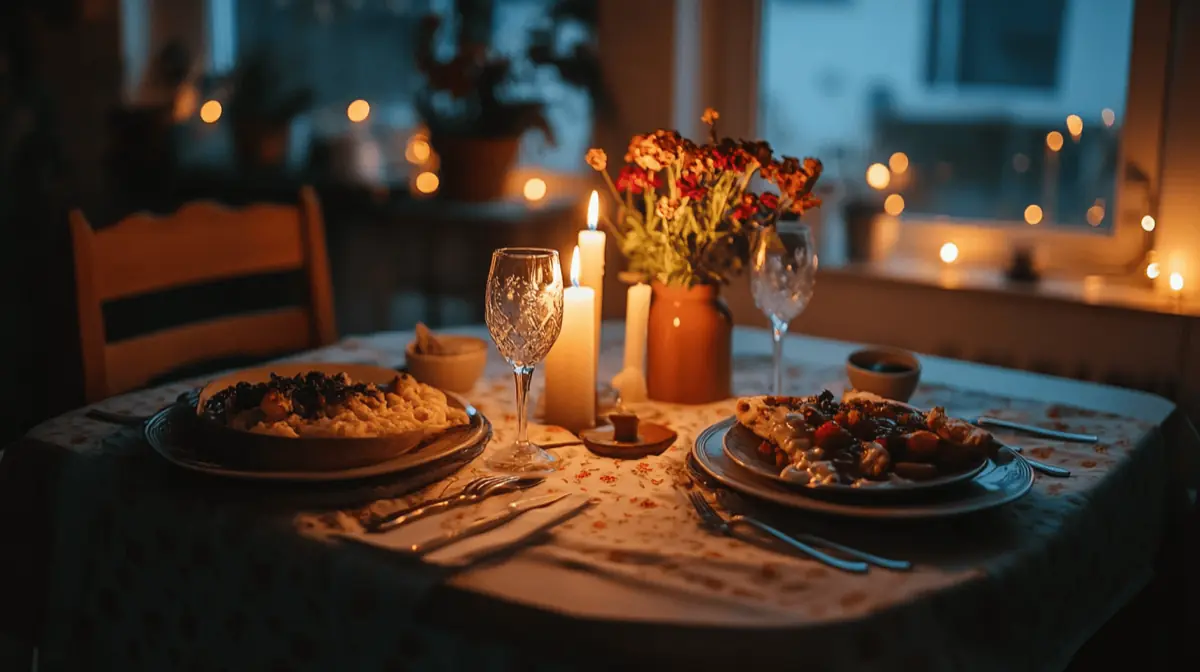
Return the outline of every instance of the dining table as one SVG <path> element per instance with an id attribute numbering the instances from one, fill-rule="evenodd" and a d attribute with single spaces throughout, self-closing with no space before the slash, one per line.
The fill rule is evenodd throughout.
<path id="1" fill-rule="evenodd" d="M 810 670 L 1062 670 L 1091 636 L 1151 580 L 1177 480 L 1178 451 L 1195 447 L 1179 435 L 1175 404 L 1153 394 L 924 355 L 921 381 L 910 403 L 966 417 L 984 415 L 1100 437 L 1095 445 L 1004 434 L 1028 456 L 1072 471 L 1067 479 L 1038 474 L 1025 497 L 992 510 L 935 520 L 866 520 L 801 512 L 745 498 L 756 515 L 791 533 L 807 533 L 914 563 L 910 571 L 840 572 L 801 554 L 705 530 L 687 496 L 701 486 L 691 478 L 685 461 L 702 430 L 733 415 L 734 399 L 693 406 L 648 402 L 637 407 L 640 417 L 675 429 L 679 439 L 662 454 L 624 460 L 596 456 L 579 444 L 552 448 L 558 466 L 538 490 L 586 495 L 592 505 L 538 537 L 484 561 L 456 567 L 434 565 L 346 539 L 362 530 L 363 521 L 455 490 L 485 473 L 483 454 L 463 463 L 361 482 L 283 485 L 229 480 L 178 469 L 149 448 L 140 428 L 94 419 L 88 409 L 135 415 L 153 413 L 208 379 L 198 378 L 114 397 L 45 422 L 7 449 L 0 465 L 0 499 L 16 512 L 5 537 L 24 540 L 29 553 L 4 554 L 10 591 L 0 606 L 6 628 L 25 628 L 37 639 L 41 670 L 673 669 L 779 665 Z M 846 387 L 845 360 L 858 345 L 794 334 L 785 340 L 786 391 L 800 395 Z M 483 453 L 511 441 L 516 432 L 512 370 L 493 349 L 483 376 L 465 398 L 490 420 L 494 434 Z M 353 336 L 291 360 L 402 367 L 411 331 Z M 737 326 L 732 337 L 734 394 L 766 394 L 773 382 L 770 332 Z M 623 324 L 604 325 L 598 378 L 608 381 L 623 364 Z M 536 374 L 531 397 L 531 440 L 554 445 L 575 438 L 564 429 L 539 423 L 540 381 Z M 484 326 L 448 331 L 488 338 Z"/>

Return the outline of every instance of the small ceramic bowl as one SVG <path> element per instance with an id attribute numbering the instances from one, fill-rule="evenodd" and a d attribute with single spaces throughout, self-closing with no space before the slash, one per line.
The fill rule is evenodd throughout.
<path id="1" fill-rule="evenodd" d="M 458 393 L 466 393 L 470 391 L 481 376 L 486 366 L 488 343 L 481 339 L 467 336 L 445 335 L 438 337 L 439 341 L 455 347 L 462 347 L 463 351 L 455 354 L 443 355 L 423 354 L 415 351 L 415 342 L 409 343 L 406 349 L 406 367 L 409 373 L 421 382 L 448 391 Z"/>
<path id="2" fill-rule="evenodd" d="M 849 379 L 854 389 L 875 394 L 885 398 L 903 402 L 907 402 L 917 387 L 921 373 L 921 365 L 919 360 L 913 353 L 899 349 L 878 347 L 859 350 L 851 354 L 847 361 L 846 368 Z"/>

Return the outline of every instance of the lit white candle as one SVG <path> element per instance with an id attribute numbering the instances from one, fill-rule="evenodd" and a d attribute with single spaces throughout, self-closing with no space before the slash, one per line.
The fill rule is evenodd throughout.
<path id="1" fill-rule="evenodd" d="M 587 229 L 580 231 L 578 235 L 578 249 L 582 255 L 581 264 L 580 284 L 593 290 L 595 295 L 594 308 L 595 356 L 597 360 L 600 343 L 600 333 L 603 298 L 606 234 L 598 229 L 599 207 L 598 193 L 594 190 L 590 196 L 587 214 Z"/>
<path id="2" fill-rule="evenodd" d="M 648 319 L 651 297 L 651 287 L 644 283 L 637 283 L 629 288 L 627 292 L 627 300 L 624 368 L 629 369 L 637 369 L 644 377 L 645 373 L 645 358 L 647 338 Z"/>
<path id="3" fill-rule="evenodd" d="M 592 288 L 580 286 L 581 264 L 581 249 L 577 245 L 572 258 L 570 276 L 572 286 L 564 291 L 563 325 L 560 335 L 545 360 L 545 388 L 544 419 L 546 423 L 560 426 L 574 433 L 595 426 L 596 389 L 595 332 L 595 293 Z"/>

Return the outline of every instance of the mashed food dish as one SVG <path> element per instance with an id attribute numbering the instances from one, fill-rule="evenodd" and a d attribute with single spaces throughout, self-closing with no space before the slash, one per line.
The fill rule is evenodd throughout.
<path id="1" fill-rule="evenodd" d="M 239 383 L 216 392 L 205 403 L 201 413 L 203 417 L 232 429 L 289 438 L 360 438 L 389 436 L 416 431 L 437 432 L 468 423 L 468 414 L 462 409 L 451 406 L 444 393 L 402 373 L 386 386 L 352 381 L 345 372 L 334 375 L 314 371 L 290 377 L 272 375 L 268 383 Z"/>
<path id="2" fill-rule="evenodd" d="M 813 486 L 840 485 L 864 486 L 893 480 L 924 481 L 976 468 L 1000 447 L 991 434 L 963 420 L 948 417 L 940 406 L 927 412 L 865 393 L 850 393 L 840 402 L 827 390 L 814 397 L 759 396 L 739 399 L 736 406 L 736 420 L 762 440 L 757 453 L 764 459 L 774 463 L 783 478 Z"/>

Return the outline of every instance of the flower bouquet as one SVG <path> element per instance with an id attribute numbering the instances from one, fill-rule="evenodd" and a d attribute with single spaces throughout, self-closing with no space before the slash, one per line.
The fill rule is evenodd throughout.
<path id="1" fill-rule="evenodd" d="M 716 291 L 745 266 L 749 252 L 749 238 L 759 227 L 772 226 L 782 216 L 798 216 L 821 203 L 812 193 L 823 166 L 814 158 L 775 157 L 769 143 L 717 138 L 718 112 L 708 108 L 701 119 L 710 127 L 708 143 L 698 144 L 669 129 L 633 136 L 615 181 L 609 176 L 607 155 L 600 149 L 588 150 L 586 162 L 603 176 L 617 204 L 615 218 L 602 220 L 616 239 L 633 273 L 651 280 L 653 294 L 648 325 L 646 382 L 650 398 L 673 403 L 706 403 L 728 398 L 731 392 L 731 355 L 732 317 Z M 775 191 L 755 191 L 763 183 Z"/>
<path id="2" fill-rule="evenodd" d="M 743 267 L 748 253 L 747 237 L 756 227 L 771 225 L 785 213 L 800 215 L 821 203 L 811 192 L 823 170 L 821 162 L 813 158 L 775 157 L 768 142 L 717 139 L 718 112 L 708 108 L 701 119 L 709 126 L 709 142 L 699 145 L 669 129 L 633 136 L 615 183 L 607 171 L 608 158 L 602 149 L 590 149 L 586 162 L 603 176 L 618 206 L 615 221 L 606 220 L 632 270 L 665 285 L 685 287 L 701 284 L 724 284 Z M 756 176 L 778 192 L 751 190 Z"/>

